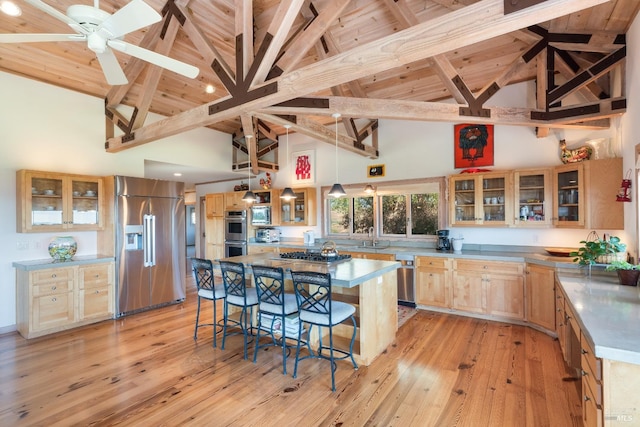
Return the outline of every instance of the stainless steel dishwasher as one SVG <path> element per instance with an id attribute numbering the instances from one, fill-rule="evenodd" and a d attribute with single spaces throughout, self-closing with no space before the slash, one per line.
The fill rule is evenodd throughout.
<path id="1" fill-rule="evenodd" d="M 411 255 L 396 254 L 396 261 L 399 261 L 402 265 L 397 271 L 398 304 L 412 307 L 416 306 L 415 300 L 414 257 Z"/>

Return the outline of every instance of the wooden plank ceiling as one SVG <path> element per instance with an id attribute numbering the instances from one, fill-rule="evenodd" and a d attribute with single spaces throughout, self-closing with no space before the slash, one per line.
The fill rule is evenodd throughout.
<path id="1" fill-rule="evenodd" d="M 0 69 L 105 99 L 107 123 L 105 149 L 115 152 L 204 125 L 231 134 L 237 150 L 247 152 L 245 135 L 259 136 L 251 157 L 260 156 L 260 139 L 276 140 L 289 124 L 292 132 L 301 132 L 328 143 L 335 143 L 332 113 L 340 112 L 344 127 L 338 138 L 340 147 L 371 158 L 377 157 L 377 119 L 384 118 L 432 121 L 476 122 L 532 126 L 542 135 L 551 127 L 609 127 L 609 117 L 625 112 L 624 81 L 625 33 L 640 8 L 638 0 L 505 0 L 510 8 L 521 9 L 506 14 L 503 0 L 145 0 L 156 10 L 163 11 L 164 21 L 125 37 L 126 41 L 161 52 L 200 68 L 200 76 L 192 80 L 164 70 L 157 79 L 157 68 L 118 52 L 117 56 L 131 82 L 127 85 L 108 87 L 95 56 L 84 43 L 59 42 L 0 45 Z M 22 16 L 0 18 L 0 33 L 67 33 L 71 30 L 63 23 L 24 2 Z M 512 107 L 493 107 L 490 98 L 505 85 L 536 80 L 537 95 Z M 73 4 L 93 4 L 93 0 L 43 0 L 61 12 Z M 100 0 L 100 8 L 113 14 L 128 0 Z M 143 121 L 149 111 L 169 117 L 160 124 L 147 124 Z M 166 25 L 176 31 L 174 43 L 160 40 L 161 29 Z M 253 172 L 277 168 L 274 164 L 259 166 L 254 160 Z M 120 106 L 135 107 L 135 115 L 125 114 Z M 215 87 L 212 95 L 205 92 L 207 84 Z M 441 102 L 452 97 L 457 103 Z"/>

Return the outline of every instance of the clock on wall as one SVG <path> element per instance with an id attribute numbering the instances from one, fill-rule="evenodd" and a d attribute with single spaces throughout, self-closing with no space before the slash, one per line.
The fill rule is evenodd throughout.
<path id="1" fill-rule="evenodd" d="M 385 165 L 371 165 L 373 166 L 368 166 L 367 173 L 368 177 L 381 177 L 385 175 Z"/>

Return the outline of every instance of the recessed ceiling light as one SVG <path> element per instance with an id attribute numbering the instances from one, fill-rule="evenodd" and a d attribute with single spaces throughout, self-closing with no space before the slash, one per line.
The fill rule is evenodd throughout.
<path id="1" fill-rule="evenodd" d="M 22 11 L 20 7 L 12 1 L 5 0 L 0 2 L 0 11 L 10 16 L 16 17 L 21 15 Z"/>
<path id="2" fill-rule="evenodd" d="M 206 93 L 211 94 L 215 92 L 215 87 L 213 85 L 209 84 L 208 84 L 205 89 Z"/>
<path id="3" fill-rule="evenodd" d="M 181 174 L 183 173 L 177 172 L 173 174 L 174 176 L 179 177 L 183 175 Z"/>

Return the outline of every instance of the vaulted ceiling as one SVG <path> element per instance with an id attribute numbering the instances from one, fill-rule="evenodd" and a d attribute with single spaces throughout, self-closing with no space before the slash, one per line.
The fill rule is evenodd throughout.
<path id="1" fill-rule="evenodd" d="M 338 139 L 340 147 L 371 158 L 377 158 L 377 120 L 381 118 L 432 121 L 459 121 L 534 126 L 540 136 L 552 127 L 609 127 L 609 118 L 625 112 L 624 83 L 625 33 L 640 8 L 636 0 L 171 0 L 145 0 L 165 17 L 157 24 L 126 36 L 125 40 L 199 67 L 199 76 L 193 80 L 116 52 L 130 84 L 108 87 L 96 57 L 84 43 L 65 42 L 0 44 L 0 69 L 105 99 L 107 151 L 119 151 L 204 125 L 231 134 L 237 150 L 247 152 L 245 135 L 275 141 L 285 127 L 334 144 L 333 113 L 339 112 L 344 125 Z M 68 26 L 28 4 L 20 2 L 23 14 L 16 18 L 1 16 L 0 33 L 70 33 Z M 502 86 L 529 80 L 536 80 L 536 105 L 493 108 L 489 100 Z M 93 4 L 93 0 L 43 0 L 63 13 L 72 4 Z M 100 0 L 99 7 L 112 14 L 125 5 L 128 0 Z M 167 116 L 162 122 L 147 124 L 144 119 L 149 111 Z M 134 115 L 122 113 L 122 106 L 134 107 Z M 268 143 L 251 154 L 256 161 Z M 206 85 L 213 85 L 214 93 L 205 92 Z M 278 166 L 262 164 L 262 171 Z M 458 103 L 440 102 L 452 98 Z"/>

